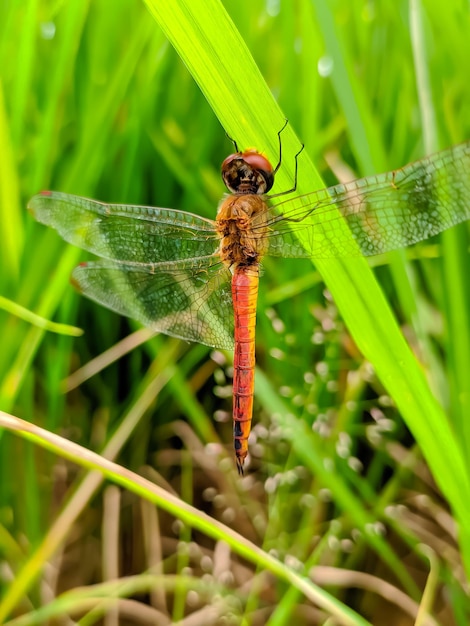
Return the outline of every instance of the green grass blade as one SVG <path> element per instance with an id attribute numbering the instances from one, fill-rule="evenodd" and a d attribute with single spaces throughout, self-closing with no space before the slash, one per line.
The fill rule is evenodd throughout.
<path id="1" fill-rule="evenodd" d="M 419 444 L 436 480 L 452 506 L 460 524 L 460 537 L 464 545 L 470 546 L 470 521 L 467 514 L 467 503 L 470 499 L 470 482 L 465 461 L 446 416 L 432 394 L 418 363 L 409 348 L 371 271 L 363 259 L 317 261 L 317 266 L 334 298 L 354 338 L 362 352 L 373 364 L 380 379 L 394 400 Z M 148 0 L 147 5 L 191 72 L 228 133 L 243 145 L 254 145 L 266 151 L 275 161 L 277 133 L 281 127 L 283 118 L 245 45 L 221 4 L 215 0 L 171 2 L 162 3 Z M 286 166 L 280 178 L 280 188 L 290 188 L 286 175 L 293 179 L 292 156 L 299 149 L 291 128 L 283 136 L 283 156 Z M 317 172 L 307 158 L 300 158 L 298 193 L 305 193 L 321 185 Z M 470 573 L 470 550 L 465 550 L 466 567 Z"/>
<path id="2" fill-rule="evenodd" d="M 335 616 L 348 626 L 368 626 L 368 622 L 304 576 L 299 574 L 230 529 L 161 488 L 138 475 L 107 460 L 103 457 L 81 448 L 78 445 L 0 411 L 0 424 L 16 432 L 23 437 L 90 470 L 95 470 L 82 484 L 93 482 L 94 490 L 100 481 L 96 475 L 96 470 L 119 485 L 156 505 L 190 526 L 217 540 L 223 540 L 241 556 L 254 563 L 260 564 L 279 578 L 298 588 L 311 600 L 330 614 Z M 70 502 L 55 525 L 56 533 L 52 527 L 50 535 L 37 550 L 37 559 L 32 559 L 21 575 L 21 585 L 14 586 L 0 604 L 0 620 L 4 620 L 6 616 L 19 599 L 19 594 L 27 585 L 29 578 L 37 574 L 37 567 L 51 550 L 61 523 L 69 525 L 81 509 L 80 497 Z"/>

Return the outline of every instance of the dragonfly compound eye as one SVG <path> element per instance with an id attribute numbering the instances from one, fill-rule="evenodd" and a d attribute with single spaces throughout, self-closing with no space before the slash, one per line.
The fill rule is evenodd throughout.
<path id="1" fill-rule="evenodd" d="M 265 156 L 254 150 L 248 150 L 242 153 L 235 153 L 226 158 L 222 164 L 222 177 L 227 188 L 234 194 L 256 194 L 261 195 L 266 193 L 272 188 L 274 181 L 274 175 L 272 166 Z"/>

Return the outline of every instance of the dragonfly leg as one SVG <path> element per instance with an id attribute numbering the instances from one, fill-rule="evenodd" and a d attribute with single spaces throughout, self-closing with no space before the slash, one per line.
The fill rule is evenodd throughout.
<path id="1" fill-rule="evenodd" d="M 240 152 L 237 142 L 225 131 L 226 136 L 233 145 L 234 147 L 235 152 L 238 153 Z"/>
<path id="2" fill-rule="evenodd" d="M 281 134 L 288 124 L 288 120 L 289 119 L 285 118 L 285 122 L 281 129 L 278 131 L 278 135 L 279 155 L 278 162 L 275 168 L 274 167 L 273 175 L 275 175 L 279 169 L 281 165 L 282 161 L 282 145 Z"/>
<path id="3" fill-rule="evenodd" d="M 297 188 L 298 164 L 298 158 L 304 148 L 304 144 L 301 144 L 300 150 L 296 154 L 294 158 L 295 162 L 294 183 L 292 188 L 275 194 L 270 195 L 271 198 L 289 194 L 295 192 Z M 273 176 L 276 174 L 280 167 L 282 162 L 282 145 L 281 134 L 286 127 L 288 123 L 288 119 L 286 117 L 285 123 L 278 133 L 279 149 L 279 159 L 277 164 L 273 172 Z"/>

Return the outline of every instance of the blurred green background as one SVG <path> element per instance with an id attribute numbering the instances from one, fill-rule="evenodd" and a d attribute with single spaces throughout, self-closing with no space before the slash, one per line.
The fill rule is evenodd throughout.
<path id="1" fill-rule="evenodd" d="M 356 346 L 319 274 L 308 261 L 265 259 L 260 291 L 257 336 L 257 390 L 248 476 L 239 481 L 232 458 L 231 355 L 165 337 L 134 334 L 138 326 L 78 296 L 67 281 L 73 266 L 88 257 L 33 220 L 26 210 L 28 198 L 41 189 L 53 189 L 113 202 L 173 207 L 213 218 L 223 190 L 219 165 L 232 148 L 224 130 L 241 142 L 255 120 L 248 109 L 238 128 L 223 128 L 195 82 L 144 4 L 129 0 L 47 2 L 32 0 L 0 4 L 0 295 L 10 302 L 0 301 L 0 408 L 98 452 L 118 433 L 125 431 L 115 460 L 167 488 L 311 579 L 338 599 L 345 624 L 416 624 L 419 604 L 429 613 L 427 624 L 468 625 L 468 541 L 453 512 L 463 476 L 431 472 L 387 390 Z M 470 18 L 467 4 L 461 1 L 416 3 L 376 1 L 227 1 L 223 3 L 279 105 L 328 185 L 391 169 L 470 137 L 468 61 Z M 0 589 L 7 598 L 33 560 L 40 575 L 23 587 L 12 614 L 28 614 L 29 623 L 46 623 L 38 608 L 47 604 L 59 615 L 82 615 L 85 623 L 99 622 L 106 609 L 92 611 L 82 596 L 65 607 L 56 599 L 64 591 L 109 580 L 106 525 L 114 515 L 120 522 L 114 547 L 118 575 L 139 577 L 149 570 L 164 576 L 159 584 L 125 592 L 112 588 L 110 595 L 134 598 L 133 608 L 120 600 L 118 624 L 175 623 L 192 613 L 197 624 L 323 624 L 328 617 L 293 585 L 278 581 L 209 538 L 123 491 L 116 509 L 108 503 L 109 489 L 91 494 L 64 532 L 65 542 L 49 557 L 37 553 L 82 475 L 76 466 L 3 430 L 0 442 Z M 436 442 L 468 465 L 468 425 L 470 353 L 470 284 L 468 280 L 468 228 L 467 223 L 412 249 L 370 261 L 375 274 L 457 440 Z M 11 311 L 12 302 L 52 320 L 83 328 L 81 338 L 46 332 Z M 300 165 L 299 176 L 304 189 L 314 190 Z M 203 17 L 206 3 L 193 1 Z M 345 616 L 349 606 L 358 617 Z"/>

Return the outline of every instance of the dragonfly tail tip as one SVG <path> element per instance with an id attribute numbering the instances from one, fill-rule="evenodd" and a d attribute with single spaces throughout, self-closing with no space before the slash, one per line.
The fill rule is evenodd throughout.
<path id="1" fill-rule="evenodd" d="M 244 475 L 244 469 L 243 467 L 244 461 L 245 460 L 238 457 L 237 456 L 236 462 L 237 464 L 238 474 L 243 477 Z"/>

